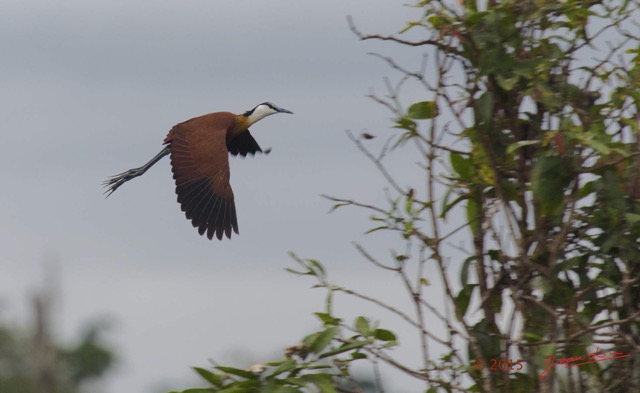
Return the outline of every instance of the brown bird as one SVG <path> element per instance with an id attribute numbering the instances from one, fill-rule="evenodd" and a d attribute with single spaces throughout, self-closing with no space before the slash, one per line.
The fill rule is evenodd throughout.
<path id="1" fill-rule="evenodd" d="M 176 185 L 177 201 L 200 235 L 206 234 L 210 240 L 215 235 L 220 241 L 225 234 L 230 239 L 232 230 L 238 235 L 238 225 L 233 192 L 230 183 L 230 172 L 228 154 L 245 156 L 263 151 L 248 130 L 251 125 L 268 116 L 277 113 L 294 113 L 266 102 L 242 114 L 238 115 L 228 112 L 216 112 L 197 117 L 175 125 L 169 132 L 163 143 L 165 147 L 145 165 L 132 169 L 110 178 L 103 183 L 107 197 L 126 182 L 143 174 L 166 155 L 170 155 L 172 170 Z M 267 155 L 270 150 L 263 152 Z"/>

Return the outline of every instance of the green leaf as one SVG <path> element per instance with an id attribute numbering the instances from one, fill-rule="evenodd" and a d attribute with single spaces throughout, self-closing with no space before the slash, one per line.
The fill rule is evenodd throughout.
<path id="1" fill-rule="evenodd" d="M 328 212 L 329 213 L 331 213 L 341 207 L 350 205 L 350 203 L 337 203 L 333 205 Z"/>
<path id="2" fill-rule="evenodd" d="M 443 200 L 442 212 L 440 215 L 441 218 L 445 218 L 447 213 L 460 202 L 469 198 L 470 197 L 466 194 L 460 196 L 450 203 L 448 203 L 448 194 L 449 196 L 448 192 L 444 199 Z"/>
<path id="3" fill-rule="evenodd" d="M 256 374 L 249 371 L 244 370 L 231 367 L 221 366 L 217 366 L 216 369 L 217 369 L 228 374 L 229 374 L 241 377 L 247 379 L 251 380 L 255 380 L 259 378 Z"/>
<path id="4" fill-rule="evenodd" d="M 468 199 L 466 212 L 467 214 L 467 222 L 468 222 L 473 235 L 475 236 L 479 234 L 481 230 L 480 209 L 478 203 L 473 199 Z"/>
<path id="5" fill-rule="evenodd" d="M 310 351 L 313 353 L 320 353 L 332 340 L 335 336 L 338 330 L 338 326 L 333 326 L 326 329 L 318 335 L 314 341 L 310 345 Z"/>
<path id="6" fill-rule="evenodd" d="M 380 230 L 387 229 L 388 229 L 388 226 L 386 225 L 382 226 L 375 227 L 370 229 L 363 233 L 365 234 L 369 234 Z"/>
<path id="7" fill-rule="evenodd" d="M 417 126 L 417 125 L 414 121 L 409 118 L 405 117 L 395 119 L 396 125 L 393 127 L 396 128 L 408 130 L 415 130 Z"/>
<path id="8" fill-rule="evenodd" d="M 375 341 L 372 339 L 366 339 L 368 340 L 357 341 L 350 344 L 346 344 L 334 350 L 329 351 L 319 355 L 320 359 L 332 356 L 346 352 L 356 349 L 362 348 L 362 347 L 372 343 Z"/>
<path id="9" fill-rule="evenodd" d="M 475 9 L 471 12 L 466 20 L 466 24 L 470 26 L 483 21 L 484 18 L 489 14 L 487 11 L 483 11 L 477 12 L 476 1 L 474 0 L 472 1 L 465 1 L 465 6 L 466 4 L 468 9 L 470 5 L 469 3 L 473 3 L 472 5 Z"/>
<path id="10" fill-rule="evenodd" d="M 601 275 L 596 278 L 596 280 L 597 282 L 606 286 L 614 289 L 618 288 L 618 284 L 615 282 L 606 277 L 604 277 Z"/>
<path id="11" fill-rule="evenodd" d="M 398 34 L 402 34 L 414 27 L 423 25 L 422 22 L 418 21 L 411 21 L 413 22 L 408 22 L 406 27 L 405 27 L 398 32 Z"/>
<path id="12" fill-rule="evenodd" d="M 472 333 L 476 338 L 484 359 L 489 359 L 496 358 L 500 355 L 501 345 L 501 333 L 497 326 L 492 322 L 483 319 L 471 328 Z M 473 351 L 469 351 L 469 355 L 474 358 L 476 354 Z"/>
<path id="13" fill-rule="evenodd" d="M 263 387 L 260 381 L 254 380 L 249 381 L 246 380 L 234 382 L 221 389 L 215 391 L 218 393 L 253 393 L 261 390 L 262 386 Z"/>
<path id="14" fill-rule="evenodd" d="M 395 260 L 399 262 L 403 262 L 409 259 L 410 257 L 406 255 L 400 254 L 401 255 L 396 255 L 394 256 Z"/>
<path id="15" fill-rule="evenodd" d="M 472 180 L 473 166 L 470 158 L 466 158 L 459 154 L 451 151 L 450 156 L 450 160 L 453 168 L 455 172 L 459 175 L 462 180 L 468 181 Z"/>
<path id="16" fill-rule="evenodd" d="M 534 196 L 540 204 L 542 214 L 548 215 L 557 212 L 560 208 L 564 199 L 564 193 L 571 180 L 571 173 L 564 159 L 559 156 L 543 156 L 538 159 L 534 165 L 532 172 L 532 187 Z"/>
<path id="17" fill-rule="evenodd" d="M 476 285 L 477 284 L 471 284 L 464 287 L 459 292 L 454 301 L 456 315 L 458 319 L 462 319 L 466 313 L 468 309 L 473 291 Z"/>
<path id="18" fill-rule="evenodd" d="M 213 385 L 219 387 L 223 386 L 222 377 L 218 374 L 216 374 L 208 370 L 201 368 L 197 367 L 193 367 L 193 370 L 197 372 L 201 377 Z"/>
<path id="19" fill-rule="evenodd" d="M 374 337 L 379 340 L 386 341 L 396 341 L 397 339 L 396 335 L 391 331 L 384 329 L 376 329 L 374 332 Z"/>
<path id="20" fill-rule="evenodd" d="M 296 368 L 297 366 L 297 362 L 293 360 L 289 359 L 283 361 L 270 373 L 269 377 L 274 377 L 285 372 L 290 371 Z"/>
<path id="21" fill-rule="evenodd" d="M 406 240 L 407 239 L 414 233 L 414 229 L 413 222 L 411 221 L 405 221 L 404 224 L 404 232 L 403 236 Z"/>
<path id="22" fill-rule="evenodd" d="M 405 206 L 404 206 L 406 214 L 410 216 L 413 214 L 413 208 L 414 200 L 411 194 L 410 196 L 408 196 L 405 202 Z"/>
<path id="23" fill-rule="evenodd" d="M 368 357 L 365 353 L 357 352 L 353 352 L 351 355 L 354 360 L 357 359 L 367 359 Z"/>
<path id="24" fill-rule="evenodd" d="M 181 392 L 182 393 L 211 393 L 216 391 L 215 389 L 211 388 L 195 388 L 191 389 L 188 389 Z"/>
<path id="25" fill-rule="evenodd" d="M 548 356 L 556 355 L 556 347 L 555 343 L 549 343 L 547 344 L 543 344 L 539 346 L 537 353 L 534 353 L 534 358 L 535 364 L 541 365 L 541 368 Z"/>
<path id="26" fill-rule="evenodd" d="M 487 253 L 493 261 L 500 261 L 500 250 L 494 249 L 489 249 Z"/>
<path id="27" fill-rule="evenodd" d="M 603 155 L 608 155 L 611 153 L 611 149 L 605 144 L 598 141 L 592 138 L 581 138 L 583 143 L 590 147 L 599 153 Z"/>
<path id="28" fill-rule="evenodd" d="M 321 393 L 335 393 L 336 391 L 335 385 L 330 374 L 324 373 L 319 373 L 317 374 L 308 374 L 301 376 L 302 379 L 309 383 L 314 385 L 318 388 Z"/>
<path id="29" fill-rule="evenodd" d="M 625 213 L 625 217 L 628 223 L 632 226 L 639 222 L 640 222 L 640 216 L 639 214 L 631 213 Z"/>
<path id="30" fill-rule="evenodd" d="M 522 147 L 527 146 L 533 145 L 542 143 L 540 142 L 542 141 L 534 140 L 523 140 L 525 141 L 520 141 L 509 145 L 507 148 L 506 153 L 510 155 L 511 154 L 518 149 Z"/>
<path id="31" fill-rule="evenodd" d="M 229 384 L 223 388 L 214 390 L 217 393 L 252 393 L 260 391 L 262 392 L 263 388 L 267 387 L 257 380 L 253 380 L 249 381 L 244 379 L 243 381 L 239 381 L 233 382 Z"/>
<path id="32" fill-rule="evenodd" d="M 315 312 L 317 313 L 314 313 L 325 325 L 338 326 L 342 319 L 334 317 L 328 313 L 327 313 Z"/>
<path id="33" fill-rule="evenodd" d="M 304 391 L 298 388 L 293 387 L 289 386 L 274 386 L 273 390 L 271 391 L 274 393 L 304 393 Z M 262 393 L 267 393 L 269 392 L 264 392 L 263 390 L 259 390 L 259 392 Z M 251 390 L 252 393 L 258 391 L 258 390 Z M 285 380 L 289 382 L 290 382 L 290 379 Z"/>
<path id="34" fill-rule="evenodd" d="M 446 24 L 446 19 L 442 17 L 444 16 L 433 14 L 435 15 L 431 15 L 428 19 L 428 21 L 434 29 L 438 29 L 444 25 Z"/>
<path id="35" fill-rule="evenodd" d="M 468 282 L 468 274 L 469 268 L 471 264 L 475 259 L 475 255 L 470 257 L 466 258 L 464 262 L 463 263 L 460 274 L 460 280 L 462 287 L 467 286 Z"/>
<path id="36" fill-rule="evenodd" d="M 358 316 L 355 321 L 354 326 L 357 331 L 363 336 L 368 337 L 371 333 L 371 331 L 369 322 L 366 318 L 362 316 Z"/>
<path id="37" fill-rule="evenodd" d="M 542 340 L 542 338 L 540 336 L 533 333 L 525 332 L 524 334 L 523 332 L 523 337 L 527 339 L 530 342 L 534 342 L 534 343 Z"/>
<path id="38" fill-rule="evenodd" d="M 487 91 L 478 98 L 475 102 L 475 108 L 476 120 L 486 124 L 490 122 L 492 118 L 493 114 L 493 108 L 494 104 L 493 93 L 489 91 Z"/>
<path id="39" fill-rule="evenodd" d="M 590 181 L 586 183 L 579 189 L 578 194 L 578 199 L 581 199 L 595 192 L 595 181 Z"/>
<path id="40" fill-rule="evenodd" d="M 423 101 L 416 103 L 412 104 L 409 108 L 407 116 L 412 119 L 420 120 L 423 119 L 431 119 L 436 116 L 437 112 L 435 101 Z"/>
<path id="41" fill-rule="evenodd" d="M 494 312 L 498 314 L 502 312 L 503 301 L 502 294 L 503 288 L 499 288 L 495 295 L 489 297 L 488 302 L 488 304 L 493 308 Z"/>
<path id="42" fill-rule="evenodd" d="M 498 75 L 497 77 L 497 81 L 499 86 L 506 91 L 511 91 L 519 81 L 521 79 L 517 76 L 506 78 L 502 75 Z"/>
<path id="43" fill-rule="evenodd" d="M 316 260 L 314 259 L 309 259 L 307 260 L 312 270 L 313 270 L 317 273 L 316 275 L 323 277 L 327 275 L 324 268 L 322 264 Z"/>

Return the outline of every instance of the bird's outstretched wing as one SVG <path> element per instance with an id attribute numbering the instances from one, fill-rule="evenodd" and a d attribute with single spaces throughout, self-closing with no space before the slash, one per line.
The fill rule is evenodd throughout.
<path id="1" fill-rule="evenodd" d="M 230 174 L 226 141 L 227 128 L 223 122 L 222 126 L 213 127 L 209 121 L 204 127 L 196 118 L 191 121 L 176 125 L 165 139 L 165 143 L 170 143 L 171 152 L 170 154 L 173 176 L 175 180 L 177 199 L 186 215 L 192 222 L 193 226 L 197 228 L 200 235 L 205 235 L 211 240 L 214 235 L 221 240 L 224 234 L 231 239 L 231 231 L 239 233 L 233 192 L 229 182 Z"/>

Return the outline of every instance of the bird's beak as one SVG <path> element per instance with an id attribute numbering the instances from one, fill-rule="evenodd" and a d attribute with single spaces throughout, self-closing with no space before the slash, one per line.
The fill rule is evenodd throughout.
<path id="1" fill-rule="evenodd" d="M 282 108 L 276 108 L 276 110 L 280 113 L 284 113 L 293 114 L 293 112 L 289 110 Z"/>

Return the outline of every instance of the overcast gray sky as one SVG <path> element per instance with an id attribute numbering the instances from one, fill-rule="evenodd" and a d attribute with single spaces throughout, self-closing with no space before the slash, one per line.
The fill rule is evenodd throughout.
<path id="1" fill-rule="evenodd" d="M 122 355 L 118 371 L 105 391 L 154 392 L 169 386 L 186 388 L 191 365 L 206 366 L 208 357 L 221 362 L 238 358 L 260 361 L 318 327 L 311 313 L 322 308 L 323 294 L 308 288 L 313 283 L 282 271 L 293 264 L 286 254 L 290 250 L 325 262 L 334 278 L 401 303 L 403 291 L 388 284 L 389 276 L 375 272 L 355 252 L 350 241 L 368 241 L 361 234 L 368 228 L 367 213 L 347 210 L 328 215 L 329 204 L 320 194 L 352 197 L 371 202 L 383 200 L 383 180 L 344 135 L 346 129 L 389 135 L 390 113 L 364 96 L 372 89 L 384 94 L 383 76 L 396 76 L 386 65 L 366 53 L 372 51 L 388 55 L 415 68 L 420 64 L 422 52 L 387 43 L 358 41 L 348 28 L 345 17 L 351 14 L 362 31 L 389 34 L 399 31 L 408 20 L 419 18 L 418 10 L 403 5 L 404 1 L 374 0 L 367 1 L 65 0 L 0 0 L 0 126 L 2 133 L 0 217 L 0 319 L 24 319 L 25 297 L 41 281 L 46 260 L 58 260 L 63 298 L 56 323 L 61 338 L 76 335 L 81 321 L 97 316 L 109 315 L 118 323 L 110 337 Z M 261 146 L 274 148 L 270 156 L 231 160 L 231 181 L 235 193 L 241 235 L 218 243 L 199 236 L 179 209 L 167 158 L 105 200 L 100 183 L 108 176 L 142 164 L 160 151 L 162 141 L 172 125 L 195 116 L 216 111 L 242 112 L 267 100 L 296 113 L 269 117 L 251 129 Z M 413 164 L 400 171 L 400 184 L 409 184 L 419 172 Z M 389 246 L 375 237 L 368 243 L 374 252 L 388 252 Z M 419 91 L 406 90 L 406 104 L 421 98 Z M 351 312 L 366 312 L 355 305 Z"/>

